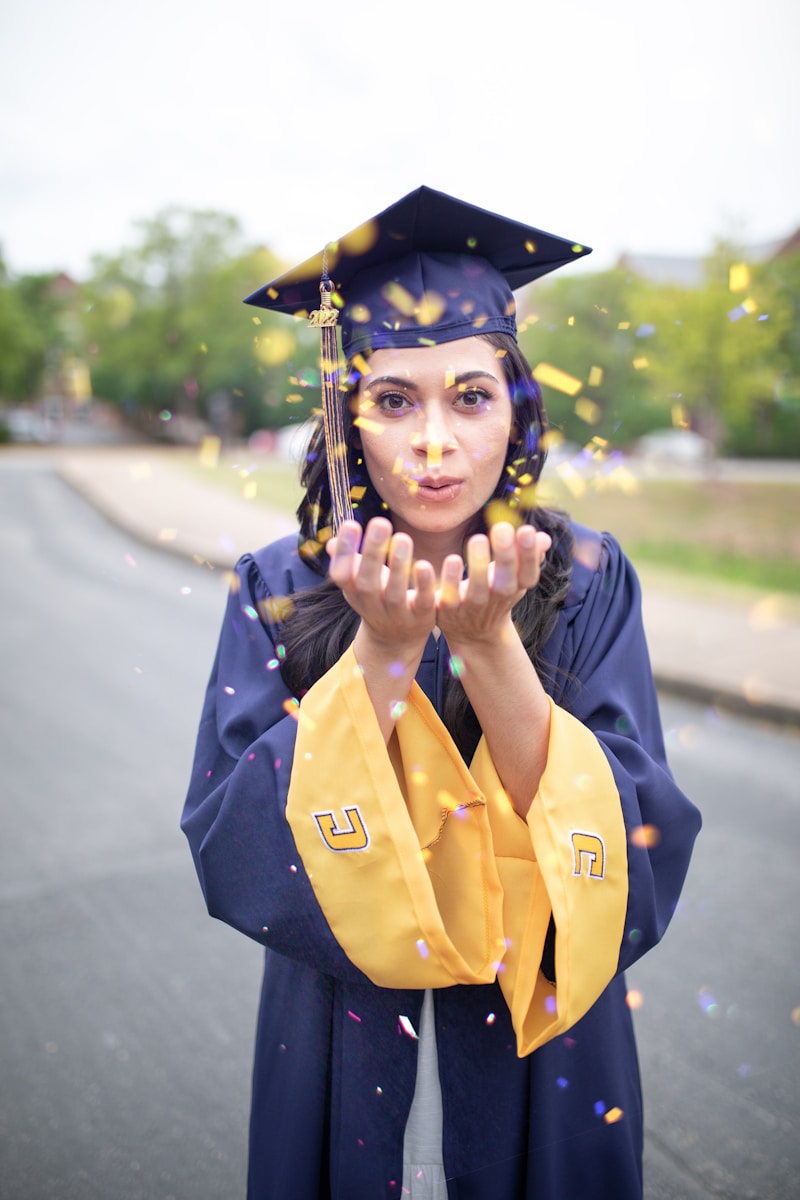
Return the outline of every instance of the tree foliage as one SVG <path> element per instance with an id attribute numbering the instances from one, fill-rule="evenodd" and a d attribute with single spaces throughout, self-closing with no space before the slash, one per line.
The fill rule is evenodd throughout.
<path id="1" fill-rule="evenodd" d="M 742 455 L 800 455 L 800 253 L 749 268 L 739 248 L 721 243 L 705 263 L 705 279 L 700 287 L 657 286 L 620 269 L 587 276 L 552 278 L 536 292 L 520 338 L 533 364 L 548 363 L 575 376 L 582 387 L 572 395 L 546 385 L 543 389 L 551 421 L 571 440 L 582 442 L 593 436 L 623 448 L 647 430 L 676 424 L 691 427 L 711 438 L 722 451 Z"/>
<path id="2" fill-rule="evenodd" d="M 89 280 L 65 289 L 62 276 L 50 275 L 9 279 L 0 262 L 0 398 L 34 398 L 52 388 L 64 359 L 88 363 L 95 395 L 118 405 L 145 429 L 184 438 L 208 426 L 237 437 L 304 418 L 319 398 L 318 338 L 300 322 L 242 305 L 243 297 L 283 269 L 269 249 L 247 247 L 237 219 L 225 213 L 168 208 L 134 227 L 131 243 L 115 255 L 95 258 Z M 550 423 L 570 441 L 625 448 L 649 430 L 682 423 L 709 435 L 724 453 L 800 456 L 800 252 L 748 267 L 742 249 L 720 243 L 706 262 L 705 279 L 696 287 L 659 286 L 620 268 L 601 272 L 549 276 L 519 296 L 520 343 L 541 377 Z"/>

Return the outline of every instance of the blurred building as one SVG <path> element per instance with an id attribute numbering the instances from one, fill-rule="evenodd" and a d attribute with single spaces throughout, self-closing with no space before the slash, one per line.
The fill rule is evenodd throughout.
<path id="1" fill-rule="evenodd" d="M 705 280 L 707 256 L 696 257 L 640 254 L 624 252 L 618 260 L 617 267 L 655 285 L 673 285 L 686 288 L 700 287 Z M 784 238 L 742 247 L 738 251 L 742 261 L 752 265 L 769 262 L 800 251 L 800 226 L 792 234 Z"/>

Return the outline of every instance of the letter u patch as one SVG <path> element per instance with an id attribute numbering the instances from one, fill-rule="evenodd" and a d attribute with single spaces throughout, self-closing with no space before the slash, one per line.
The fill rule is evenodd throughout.
<path id="1" fill-rule="evenodd" d="M 369 833 L 357 805 L 343 808 L 344 822 L 339 826 L 332 810 L 312 814 L 324 843 L 332 851 L 357 851 L 366 849 L 369 845 Z"/>
<path id="2" fill-rule="evenodd" d="M 584 875 L 590 878 L 600 879 L 604 878 L 605 856 L 605 849 L 603 841 L 598 835 L 575 831 L 571 835 L 574 864 L 573 875 Z"/>

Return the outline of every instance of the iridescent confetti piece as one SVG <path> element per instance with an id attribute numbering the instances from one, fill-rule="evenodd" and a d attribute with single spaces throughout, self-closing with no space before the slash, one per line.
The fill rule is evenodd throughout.
<path id="1" fill-rule="evenodd" d="M 354 1020 L 359 1023 L 361 1023 L 361 1018 L 356 1014 L 349 1009 L 347 1015 Z"/>
<path id="2" fill-rule="evenodd" d="M 415 1040 L 418 1040 L 418 1035 L 414 1029 L 413 1024 L 407 1016 L 403 1015 L 399 1015 L 398 1019 L 398 1023 L 400 1027 L 400 1031 Z"/>
<path id="3" fill-rule="evenodd" d="M 558 1077 L 556 1081 L 558 1087 L 563 1090 L 567 1089 L 569 1085 L 569 1081 L 564 1077 Z"/>
<path id="4" fill-rule="evenodd" d="M 448 668 L 450 673 L 453 678 L 461 678 L 465 671 L 463 659 L 457 655 L 453 655 L 449 657 Z"/>
<path id="5" fill-rule="evenodd" d="M 407 711 L 407 703 L 400 700 L 391 702 L 389 711 L 391 720 L 396 721 Z"/>
<path id="6" fill-rule="evenodd" d="M 606 1112 L 606 1107 L 603 1101 L 600 1100 L 594 1103 L 594 1111 L 597 1116 L 604 1116 Z"/>
<path id="7" fill-rule="evenodd" d="M 158 535 L 158 541 L 174 541 L 178 536 L 178 529 L 169 527 L 171 528 L 162 528 Z"/>
<path id="8" fill-rule="evenodd" d="M 637 989 L 631 988 L 626 992 L 626 1002 L 628 1007 L 633 1011 L 639 1010 L 644 1005 L 644 1000 L 641 992 Z"/>
<path id="9" fill-rule="evenodd" d="M 243 606 L 241 611 L 252 621 L 258 620 L 258 613 L 251 605 Z"/>
<path id="10" fill-rule="evenodd" d="M 706 1015 L 713 1019 L 719 1015 L 720 1007 L 709 988 L 703 986 L 698 993 L 698 1002 Z"/>
<path id="11" fill-rule="evenodd" d="M 312 733 L 316 728 L 316 722 L 306 713 L 300 707 L 299 702 L 295 697 L 285 699 L 282 706 L 285 712 L 300 724 L 301 723 Z"/>
<path id="12" fill-rule="evenodd" d="M 421 958 L 425 959 L 428 957 L 429 951 L 424 939 L 421 938 L 416 940 L 416 948 Z"/>
<path id="13" fill-rule="evenodd" d="M 124 561 L 130 566 L 135 568 L 137 565 L 135 560 L 130 553 L 126 553 L 124 557 Z"/>
<path id="14" fill-rule="evenodd" d="M 228 695 L 235 695 L 235 689 L 230 686 L 224 686 L 223 691 Z"/>
<path id="15" fill-rule="evenodd" d="M 496 1019 L 496 1016 L 494 1012 L 490 1012 L 487 1016 L 485 1020 L 486 1025 L 489 1026 L 493 1025 Z"/>

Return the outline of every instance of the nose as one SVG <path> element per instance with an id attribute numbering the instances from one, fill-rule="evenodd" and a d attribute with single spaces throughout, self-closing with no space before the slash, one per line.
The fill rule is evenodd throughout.
<path id="1" fill-rule="evenodd" d="M 423 429 L 412 437 L 412 448 L 417 458 L 425 458 L 427 469 L 434 469 L 441 466 L 443 456 L 456 449 L 456 441 L 445 407 L 436 403 L 427 407 Z"/>

